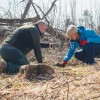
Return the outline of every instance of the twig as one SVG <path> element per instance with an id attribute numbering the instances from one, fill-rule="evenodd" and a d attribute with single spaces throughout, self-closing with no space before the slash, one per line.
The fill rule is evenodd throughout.
<path id="1" fill-rule="evenodd" d="M 13 85 L 12 84 L 17 78 L 16 76 L 15 79 L 10 82 L 0 89 L 1 90 L 3 90 L 5 88 L 11 86 L 9 85 Z"/>
<path id="2" fill-rule="evenodd" d="M 68 85 L 68 89 L 67 96 L 67 100 L 68 100 L 69 94 L 69 82 Z"/>
<path id="3" fill-rule="evenodd" d="M 87 98 L 84 100 L 88 100 L 93 99 L 93 100 L 100 97 L 100 93 L 98 94 L 97 94 L 93 96 L 91 98 Z"/>
<path id="4" fill-rule="evenodd" d="M 89 85 L 96 84 L 100 84 L 100 83 L 86 83 L 81 85 Z"/>
<path id="5" fill-rule="evenodd" d="M 69 81 L 70 82 L 67 81 L 63 84 L 60 85 L 56 87 L 52 87 L 52 89 L 56 89 L 57 88 L 65 85 L 70 83 L 71 82 L 72 82 L 76 79 Z"/>

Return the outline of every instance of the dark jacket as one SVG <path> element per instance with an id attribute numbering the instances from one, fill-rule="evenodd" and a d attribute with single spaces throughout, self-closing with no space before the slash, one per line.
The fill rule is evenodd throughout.
<path id="1" fill-rule="evenodd" d="M 8 43 L 17 48 L 26 55 L 26 54 L 32 50 L 33 48 L 34 50 L 34 51 L 36 58 L 39 63 L 40 63 L 44 62 L 42 61 L 41 46 L 45 47 L 49 47 L 49 44 L 46 44 L 46 45 L 42 43 L 42 46 L 40 42 L 40 38 L 41 32 L 39 30 L 37 25 L 34 26 L 30 25 L 32 26 L 28 25 L 24 25 L 26 26 L 22 26 L 15 30 L 11 35 L 6 38 L 8 39 L 5 39 L 5 42 Z"/>

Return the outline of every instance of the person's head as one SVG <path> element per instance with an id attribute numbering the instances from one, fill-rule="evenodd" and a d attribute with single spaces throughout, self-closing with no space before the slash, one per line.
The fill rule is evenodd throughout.
<path id="1" fill-rule="evenodd" d="M 39 29 L 41 33 L 44 33 L 46 30 L 48 26 L 44 21 L 40 20 L 37 22 L 37 24 Z"/>
<path id="2" fill-rule="evenodd" d="M 74 25 L 70 25 L 67 29 L 66 36 L 71 39 L 73 40 L 77 40 L 77 39 L 79 35 L 78 34 L 78 30 L 76 26 Z"/>

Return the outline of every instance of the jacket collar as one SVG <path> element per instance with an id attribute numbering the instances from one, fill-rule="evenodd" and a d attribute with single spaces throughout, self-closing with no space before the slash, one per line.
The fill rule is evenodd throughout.
<path id="1" fill-rule="evenodd" d="M 35 26 L 38 30 L 40 34 L 41 37 L 42 35 L 42 34 L 39 29 L 38 26 L 38 24 L 35 24 Z"/>
<path id="2" fill-rule="evenodd" d="M 85 35 L 86 31 L 85 33 L 86 29 L 82 26 L 76 28 L 78 28 L 78 33 L 80 36 L 80 41 L 85 39 L 86 36 Z"/>

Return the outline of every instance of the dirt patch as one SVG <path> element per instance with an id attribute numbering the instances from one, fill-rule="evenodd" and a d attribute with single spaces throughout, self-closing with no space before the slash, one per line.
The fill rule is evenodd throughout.
<path id="1" fill-rule="evenodd" d="M 42 76 L 47 77 L 52 76 L 54 73 L 55 72 L 53 68 L 48 65 L 44 64 L 36 64 L 32 65 L 27 65 L 21 66 L 21 70 L 19 71 L 24 75 L 22 76 L 26 79 L 32 79 L 38 77 L 39 79 L 39 75 L 40 76 L 44 77 Z"/>
<path id="2" fill-rule="evenodd" d="M 98 64 L 90 66 L 82 63 L 76 60 L 77 59 L 72 59 L 65 68 L 60 68 L 56 66 L 53 66 L 55 62 L 62 59 L 62 55 L 64 55 L 65 51 L 64 51 L 60 53 L 56 51 L 52 50 L 49 51 L 43 50 L 44 60 L 47 64 L 40 65 L 36 64 L 32 65 L 26 65 L 21 69 L 21 73 L 20 73 L 16 75 L 12 75 L 0 74 L 0 99 L 3 100 L 45 100 L 100 100 L 100 70 L 96 69 L 100 66 Z M 55 73 L 52 78 L 48 75 L 52 75 L 53 73 L 54 71 Z M 41 67 L 39 67 L 41 70 L 39 72 L 38 67 L 39 66 Z M 31 80 L 31 81 L 28 80 L 32 79 Z"/>

